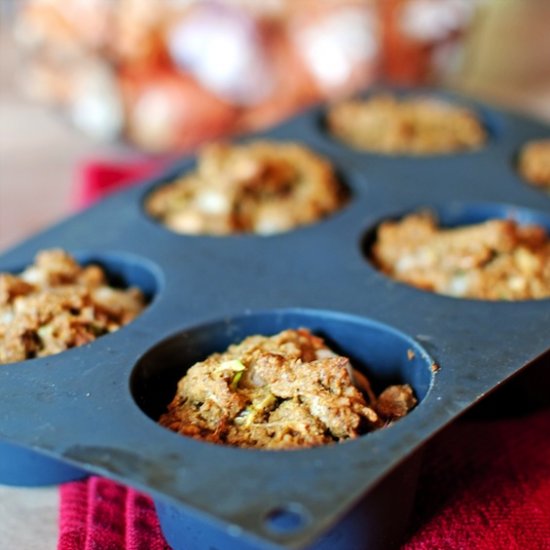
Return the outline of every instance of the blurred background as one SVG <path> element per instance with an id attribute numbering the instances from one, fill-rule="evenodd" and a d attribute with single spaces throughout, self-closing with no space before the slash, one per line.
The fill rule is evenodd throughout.
<path id="1" fill-rule="evenodd" d="M 203 142 L 266 128 L 317 102 L 334 100 L 378 84 L 443 86 L 550 120 L 550 0 L 209 0 L 0 0 L 0 79 L 0 251 L 66 214 L 78 164 L 88 159 L 130 159 L 145 155 L 167 158 L 192 151 Z"/>

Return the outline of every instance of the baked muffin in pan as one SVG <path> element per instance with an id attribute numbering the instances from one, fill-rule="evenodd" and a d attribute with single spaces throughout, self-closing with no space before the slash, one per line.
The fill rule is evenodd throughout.
<path id="1" fill-rule="evenodd" d="M 8 363 L 52 355 L 91 342 L 100 336 L 114 331 L 133 320 L 145 306 L 144 296 L 138 288 L 121 289 L 112 287 L 109 283 L 105 271 L 98 265 L 81 266 L 71 255 L 60 249 L 49 249 L 38 253 L 33 264 L 17 275 L 9 273 L 0 273 L 0 363 Z"/>
<path id="2" fill-rule="evenodd" d="M 351 366 L 349 359 L 332 351 L 323 340 L 305 328 L 285 330 L 273 336 L 252 335 L 221 353 L 216 353 L 193 365 L 179 382 L 176 394 L 160 420 L 160 424 L 183 435 L 216 443 L 249 448 L 288 449 L 317 446 L 353 439 L 363 434 L 386 425 L 407 414 L 417 402 L 410 385 L 394 385 L 386 388 L 377 398 L 365 376 Z"/>
<path id="3" fill-rule="evenodd" d="M 189 234 L 227 235 L 237 233 L 255 233 L 264 235 L 287 231 L 301 225 L 314 223 L 342 207 L 346 200 L 346 189 L 337 179 L 331 165 L 326 159 L 302 145 L 292 142 L 256 141 L 247 144 L 237 145 L 218 143 L 208 145 L 199 152 L 196 169 L 173 182 L 164 185 L 153 191 L 146 200 L 145 208 L 150 215 L 175 232 Z"/>
<path id="4" fill-rule="evenodd" d="M 519 157 L 518 169 L 521 176 L 531 184 L 542 188 L 550 192 L 550 138 L 547 139 L 533 140 L 524 145 L 520 152 Z"/>
<path id="5" fill-rule="evenodd" d="M 348 145 L 359 150 L 388 154 L 430 155 L 443 154 L 477 149 L 483 146 L 487 140 L 487 133 L 479 117 L 473 110 L 438 98 L 427 96 L 415 96 L 399 98 L 389 94 L 377 94 L 364 99 L 355 99 L 343 100 L 329 108 L 326 119 L 328 130 L 334 137 Z"/>
<path id="6" fill-rule="evenodd" d="M 371 248 L 371 256 L 375 265 L 390 277 L 425 290 L 457 297 L 490 300 L 515 300 L 550 298 L 550 239 L 541 225 L 521 225 L 510 219 L 491 219 L 482 223 L 452 228 L 440 228 L 435 216 L 427 211 L 411 214 L 398 221 L 385 221 L 378 227 L 376 241 Z"/>

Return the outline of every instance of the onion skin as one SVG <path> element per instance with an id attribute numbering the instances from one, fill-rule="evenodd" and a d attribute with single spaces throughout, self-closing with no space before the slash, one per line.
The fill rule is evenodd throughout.
<path id="1" fill-rule="evenodd" d="M 170 151 L 191 151 L 202 143 L 230 133 L 235 129 L 238 113 L 238 109 L 222 101 L 201 87 L 191 77 L 166 71 L 151 73 L 145 73 L 137 75 L 123 74 L 121 78 L 121 85 L 127 111 L 127 121 L 126 134 L 132 143 L 145 150 L 154 153 Z"/>

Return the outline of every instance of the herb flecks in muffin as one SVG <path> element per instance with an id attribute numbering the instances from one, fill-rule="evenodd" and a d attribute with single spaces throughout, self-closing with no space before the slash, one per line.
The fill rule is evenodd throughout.
<path id="1" fill-rule="evenodd" d="M 86 344 L 105 334 L 112 332 L 133 320 L 144 309 L 145 301 L 141 292 L 138 288 L 119 289 L 109 286 L 105 272 L 97 265 L 80 266 L 67 252 L 57 249 L 38 252 L 34 264 L 28 267 L 20 274 L 0 273 L 0 363 L 8 363 L 56 354 L 68 349 Z"/>
<path id="2" fill-rule="evenodd" d="M 388 387 L 377 400 L 365 376 L 352 369 L 349 360 L 332 352 L 323 340 L 305 329 L 289 329 L 271 337 L 255 335 L 192 366 L 179 382 L 177 392 L 167 411 L 159 420 L 162 425 L 183 435 L 216 443 L 252 448 L 285 449 L 323 445 L 355 438 L 366 432 L 382 427 L 406 414 L 417 402 L 409 385 Z"/>
<path id="3" fill-rule="evenodd" d="M 314 223 L 342 207 L 346 199 L 346 191 L 337 180 L 329 161 L 305 147 L 294 143 L 257 141 L 244 145 L 212 144 L 204 148 L 198 156 L 196 169 L 154 191 L 146 201 L 146 209 L 149 214 L 175 232 L 187 234 L 227 235 L 237 233 L 255 233 L 264 235 L 283 232 L 299 226 Z"/>
<path id="4" fill-rule="evenodd" d="M 550 298 L 550 240 L 543 227 L 536 225 L 520 225 L 511 219 L 493 219 L 482 223 L 454 228 L 440 228 L 435 217 L 429 211 L 409 215 L 401 220 L 384 222 L 378 229 L 376 241 L 372 249 L 372 257 L 375 264 L 390 277 L 425 290 L 456 297 L 492 300 L 516 300 Z"/>

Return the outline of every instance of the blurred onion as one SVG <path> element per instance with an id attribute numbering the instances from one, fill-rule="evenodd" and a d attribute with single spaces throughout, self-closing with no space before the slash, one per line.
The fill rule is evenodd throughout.
<path id="1" fill-rule="evenodd" d="M 111 68 L 105 63 L 98 60 L 89 60 L 89 62 L 78 67 L 77 71 L 71 74 L 74 80 L 72 88 L 72 96 L 69 102 L 69 114 L 74 125 L 85 134 L 94 139 L 102 141 L 114 140 L 121 134 L 124 124 L 124 113 L 122 99 L 116 78 Z"/>
<path id="2" fill-rule="evenodd" d="M 176 23 L 171 25 L 167 38 L 169 52 L 176 65 L 182 70 L 191 74 L 207 89 L 231 103 L 238 105 L 254 105 L 265 99 L 273 92 L 275 84 L 272 64 L 264 42 L 259 22 L 244 11 L 214 3 L 206 2 L 193 5 L 191 9 L 184 13 Z"/>
<path id="3" fill-rule="evenodd" d="M 274 69 L 273 74 L 276 84 L 276 88 L 269 98 L 257 105 L 246 109 L 241 118 L 239 127 L 244 131 L 260 129 L 270 126 L 310 104 L 320 99 L 321 95 L 314 80 L 294 44 L 280 28 L 275 28 L 270 32 L 266 32 L 266 40 L 273 64 Z"/>
<path id="4" fill-rule="evenodd" d="M 168 5 L 166 0 L 116 0 L 115 4 L 114 31 L 109 45 L 111 54 L 117 62 L 127 67 L 146 69 L 150 71 L 168 64 L 168 55 L 162 30 L 164 21 L 168 14 Z"/>
<path id="5" fill-rule="evenodd" d="M 18 42 L 22 47 L 29 49 L 40 49 L 45 48 L 51 51 L 57 51 L 58 56 L 66 58 L 82 52 L 101 51 L 108 42 L 112 29 L 113 3 L 109 0 L 87 0 L 83 1 L 45 0 L 25 3 L 16 22 L 15 35 Z"/>
<path id="6" fill-rule="evenodd" d="M 124 94 L 127 113 L 127 131 L 130 141 L 150 152 L 187 151 L 210 139 L 215 139 L 230 132 L 233 128 L 237 117 L 237 110 L 202 88 L 191 77 L 163 71 L 133 76 L 124 74 L 121 81 Z"/>
<path id="7" fill-rule="evenodd" d="M 352 92 L 372 82 L 377 72 L 380 43 L 380 35 L 376 14 L 371 2 L 343 2 L 345 3 L 319 5 L 305 4 L 312 9 L 304 9 L 298 14 L 293 22 L 291 31 L 298 48 L 319 87 L 329 96 L 337 94 Z"/>
<path id="8" fill-rule="evenodd" d="M 473 15 L 476 5 L 476 0 L 410 0 L 402 6 L 399 23 L 403 33 L 411 39 L 423 42 L 435 42 L 444 40 L 454 33 L 464 30 Z"/>
<path id="9" fill-rule="evenodd" d="M 384 31 L 384 48 L 383 73 L 387 80 L 393 83 L 411 85 L 424 84 L 444 79 L 456 69 L 460 60 L 462 38 L 480 0 L 388 0 L 380 4 Z"/>

